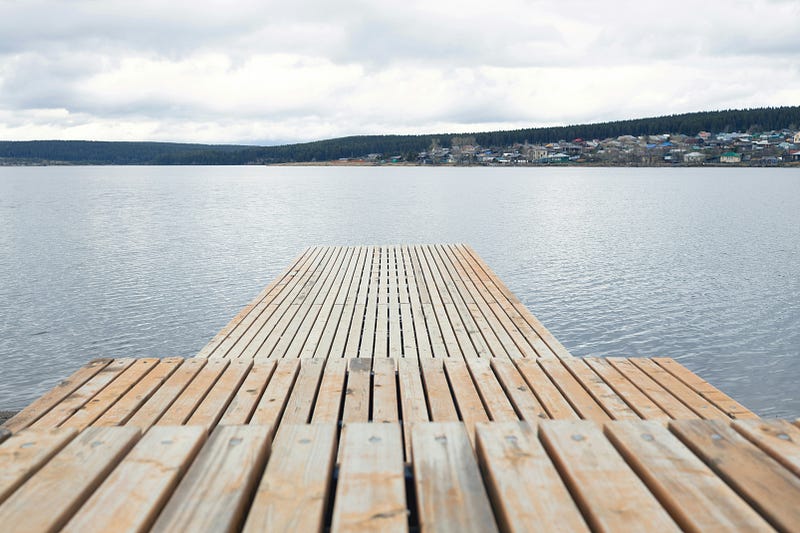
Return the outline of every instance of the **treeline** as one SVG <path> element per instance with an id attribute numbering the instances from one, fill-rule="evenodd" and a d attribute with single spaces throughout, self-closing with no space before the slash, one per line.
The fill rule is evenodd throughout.
<path id="1" fill-rule="evenodd" d="M 0 159 L 12 162 L 92 164 L 218 165 L 269 164 L 273 163 L 327 161 L 343 158 L 353 158 L 376 152 L 388 156 L 398 155 L 408 158 L 436 143 L 444 147 L 449 147 L 454 136 L 463 134 L 439 134 L 435 135 L 390 135 L 356 136 L 287 145 L 262 147 L 235 145 L 216 145 L 140 142 L 51 141 L 0 141 Z M 664 133 L 694 135 L 700 131 L 723 132 L 768 131 L 786 129 L 800 129 L 800 106 L 763 108 L 690 113 L 649 118 L 559 127 L 535 128 L 467 134 L 483 147 L 504 147 L 519 143 L 543 144 L 562 140 L 587 139 L 601 139 L 626 135 L 647 135 Z"/>

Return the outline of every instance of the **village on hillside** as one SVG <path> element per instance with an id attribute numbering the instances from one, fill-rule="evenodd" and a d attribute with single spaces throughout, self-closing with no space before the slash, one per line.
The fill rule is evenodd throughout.
<path id="1" fill-rule="evenodd" d="M 578 138 L 570 141 L 560 141 L 542 145 L 520 144 L 504 147 L 485 147 L 477 145 L 473 136 L 452 137 L 451 147 L 443 147 L 435 142 L 425 152 L 389 155 L 375 153 L 356 158 L 341 158 L 338 163 L 449 165 L 484 165 L 488 166 L 525 165 L 581 164 L 603 166 L 695 166 L 710 165 L 775 166 L 800 164 L 800 131 L 782 130 L 756 133 L 713 133 L 702 131 L 694 136 L 671 134 L 640 136 L 625 135 L 613 138 L 587 140 Z"/>

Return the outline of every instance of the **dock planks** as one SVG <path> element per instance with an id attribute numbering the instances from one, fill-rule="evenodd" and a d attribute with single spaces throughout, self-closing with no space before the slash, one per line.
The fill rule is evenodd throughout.
<path id="1" fill-rule="evenodd" d="M 764 420 L 670 358 L 573 358 L 468 246 L 461 245 L 309 247 L 193 358 L 97 359 L 81 368 L 0 427 L 0 521 L 9 531 L 178 530 L 430 531 L 629 530 L 744 531 L 793 530 L 800 521 L 800 422 Z M 47 512 L 39 510 L 46 493 Z"/>

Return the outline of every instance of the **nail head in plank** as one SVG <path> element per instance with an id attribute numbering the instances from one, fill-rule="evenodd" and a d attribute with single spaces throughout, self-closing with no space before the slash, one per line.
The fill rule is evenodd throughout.
<path id="1" fill-rule="evenodd" d="M 54 406 L 58 404 L 65 398 L 71 394 L 114 360 L 112 358 L 94 359 L 79 369 L 66 379 L 61 381 L 53 388 L 6 422 L 2 426 L 13 433 L 29 426 L 50 410 Z"/>
<path id="2" fill-rule="evenodd" d="M 249 425 L 245 426 L 219 426 L 214 430 L 174 492 L 154 524 L 152 531 L 233 531 L 241 525 L 249 501 L 266 462 L 272 431 L 270 426 Z"/>
<path id="3" fill-rule="evenodd" d="M 315 424 L 306 425 L 283 425 L 273 443 L 271 457 L 257 490 L 243 530 L 248 533 L 272 531 L 321 532 L 324 525 L 324 515 L 332 483 L 337 428 L 335 423 L 327 424 Z"/>
<path id="4" fill-rule="evenodd" d="M 15 434 L 0 445 L 0 504 L 78 434 L 75 428 L 30 428 Z"/>
<path id="5" fill-rule="evenodd" d="M 675 520 L 684 530 L 697 532 L 716 531 L 767 531 L 772 528 L 723 481 L 658 421 L 616 421 L 606 423 L 605 430 L 610 440 Z"/>
<path id="6" fill-rule="evenodd" d="M 589 532 L 588 527 L 559 474 L 538 439 L 536 423 L 520 422 L 482 423 L 477 425 L 477 453 L 484 479 L 499 523 L 503 531 L 525 532 L 538 530 L 553 531 Z"/>
<path id="7" fill-rule="evenodd" d="M 728 425 L 728 421 L 716 420 L 677 420 L 669 422 L 669 427 L 684 443 L 777 528 L 786 531 L 796 529 L 800 521 L 800 479 L 787 470 L 760 449 L 740 435 Z"/>
<path id="8" fill-rule="evenodd" d="M 421 531 L 489 532 L 498 530 L 486 490 L 464 425 L 460 423 L 427 423 L 415 425 L 412 431 L 412 440 L 414 480 L 417 502 L 417 509 Z"/>
<path id="9" fill-rule="evenodd" d="M 591 528 L 606 531 L 680 531 L 677 526 L 644 484 L 630 468 L 611 443 L 606 439 L 598 425 L 589 421 L 573 421 L 553 420 L 539 422 L 541 439 L 550 456 L 557 467 Z"/>
<path id="10" fill-rule="evenodd" d="M 408 531 L 402 436 L 398 424 L 350 423 L 343 428 L 341 451 L 341 464 L 333 511 L 331 532 L 382 531 Z"/>
<path id="11" fill-rule="evenodd" d="M 4 502 L 0 507 L 0 524 L 13 524 L 18 531 L 57 531 L 64 525 L 134 444 L 140 435 L 138 428 L 126 427 L 89 427 L 79 434 Z"/>
<path id="12" fill-rule="evenodd" d="M 151 526 L 184 473 L 204 442 L 207 434 L 204 427 L 196 426 L 161 426 L 151 428 L 140 440 L 73 517 L 63 531 L 75 533 L 117 531 L 145 531 Z"/>

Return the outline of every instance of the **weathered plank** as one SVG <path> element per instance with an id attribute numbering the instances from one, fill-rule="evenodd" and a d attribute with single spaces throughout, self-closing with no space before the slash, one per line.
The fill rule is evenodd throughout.
<path id="1" fill-rule="evenodd" d="M 422 379 L 425 389 L 425 393 L 430 411 L 430 419 L 437 422 L 450 421 L 458 421 L 459 419 L 450 390 L 443 364 L 443 359 L 421 359 L 420 364 L 422 372 Z"/>
<path id="2" fill-rule="evenodd" d="M 399 424 L 376 424 L 350 423 L 343 429 L 341 450 L 341 463 L 333 511 L 331 531 L 335 533 L 349 531 L 408 531 L 403 456 L 403 445 Z"/>
<path id="3" fill-rule="evenodd" d="M 231 362 L 231 359 L 210 358 L 192 380 L 173 402 L 157 422 L 158 425 L 180 425 L 186 423 Z"/>
<path id="4" fill-rule="evenodd" d="M 296 423 L 306 423 L 310 420 L 314 403 L 316 397 L 325 363 L 325 359 L 301 359 L 300 370 L 290 396 L 280 423 L 298 424 Z"/>
<path id="5" fill-rule="evenodd" d="M 531 421 L 535 421 L 540 418 L 547 418 L 547 413 L 511 360 L 496 358 L 490 363 L 505 393 L 510 401 L 513 405 L 514 409 L 521 419 Z"/>
<path id="6" fill-rule="evenodd" d="M 428 423 L 415 425 L 412 431 L 413 469 L 418 514 L 421 531 L 464 532 L 489 532 L 498 530 L 486 490 L 464 425 L 460 423 Z"/>
<path id="7" fill-rule="evenodd" d="M 245 426 L 219 426 L 214 430 L 153 525 L 152 531 L 158 532 L 175 531 L 233 531 L 242 525 L 246 508 L 265 465 L 273 428 L 267 426 L 249 425 Z"/>
<path id="8" fill-rule="evenodd" d="M 325 507 L 331 489 L 336 441 L 336 425 L 332 424 L 284 425 L 273 443 L 271 457 L 259 485 L 244 526 L 244 532 L 279 531 L 320 532 L 324 529 Z"/>
<path id="9" fill-rule="evenodd" d="M 77 432 L 74 428 L 58 428 L 36 429 L 31 428 L 20 432 L 12 436 L 0 445 L 0 504 L 76 436 Z"/>
<path id="10" fill-rule="evenodd" d="M 697 532 L 716 531 L 769 531 L 769 525 L 698 458 L 659 422 L 631 422 L 624 421 L 607 423 L 605 427 L 610 440 L 626 460 L 642 479 L 664 507 L 684 530 Z"/>
<path id="11" fill-rule="evenodd" d="M 588 421 L 542 421 L 539 426 L 543 443 L 552 459 L 557 466 L 591 528 L 604 531 L 679 531 L 678 527 L 648 489 L 604 436 L 598 425 Z"/>
<path id="12" fill-rule="evenodd" d="M 734 422 L 732 427 L 785 467 L 800 477 L 800 428 L 785 420 L 742 419 Z"/>
<path id="13" fill-rule="evenodd" d="M 344 424 L 355 422 L 368 422 L 370 414 L 371 373 L 372 359 L 368 358 L 351 358 L 348 365 L 347 383 L 345 393 L 344 408 L 342 419 Z"/>
<path id="14" fill-rule="evenodd" d="M 227 367 L 191 415 L 186 423 L 189 425 L 202 426 L 209 432 L 214 428 L 222 416 L 253 365 L 253 361 L 249 359 L 234 359 Z"/>
<path id="15" fill-rule="evenodd" d="M 218 424 L 224 425 L 239 425 L 246 424 L 250 419 L 254 410 L 277 366 L 273 360 L 266 362 L 256 362 L 252 367 L 241 385 L 229 404 Z"/>
<path id="16" fill-rule="evenodd" d="M 343 400 L 345 384 L 347 365 L 348 360 L 341 358 L 327 359 L 314 409 L 312 420 L 313 423 L 336 423 L 339 419 Z"/>
<path id="17" fill-rule="evenodd" d="M 373 393 L 371 421 L 380 423 L 389 422 L 395 422 L 399 421 L 399 416 L 396 373 L 396 364 L 397 360 L 392 358 L 377 358 L 373 360 Z"/>
<path id="18" fill-rule="evenodd" d="M 477 424 L 477 452 L 486 485 L 501 529 L 505 531 L 589 531 L 584 519 L 552 462 L 537 437 L 537 423 L 519 422 Z"/>
<path id="19" fill-rule="evenodd" d="M 249 423 L 276 427 L 282 415 L 298 373 L 300 366 L 300 359 L 282 359 L 277 362 L 276 369 L 257 405 Z"/>
<path id="20" fill-rule="evenodd" d="M 207 430 L 199 426 L 165 426 L 151 428 L 105 480 L 67 524 L 63 531 L 76 533 L 117 531 L 146 532 L 153 523 L 191 461 L 195 456 L 205 440 Z"/>
<path id="21" fill-rule="evenodd" d="M 515 364 L 539 402 L 546 411 L 550 418 L 557 419 L 576 419 L 580 418 L 573 408 L 556 386 L 544 372 L 535 359 L 526 359 L 515 360 Z"/>
<path id="22" fill-rule="evenodd" d="M 17 490 L 0 505 L 0 524 L 11 525 L 17 531 L 52 532 L 62 528 L 89 496 L 134 444 L 141 434 L 137 428 L 125 427 L 92 427 L 83 431 L 68 444 Z"/>

